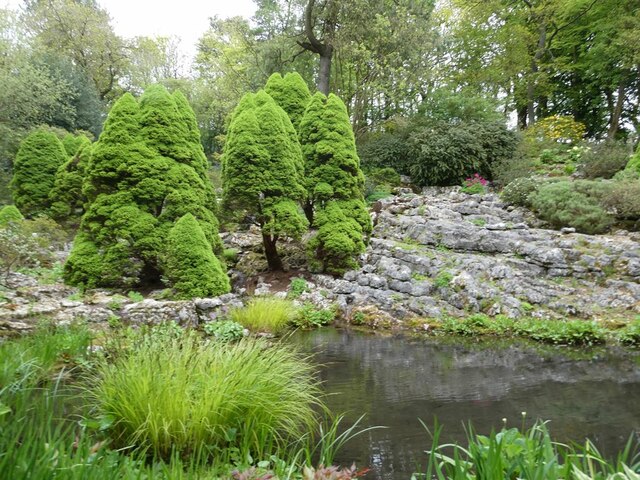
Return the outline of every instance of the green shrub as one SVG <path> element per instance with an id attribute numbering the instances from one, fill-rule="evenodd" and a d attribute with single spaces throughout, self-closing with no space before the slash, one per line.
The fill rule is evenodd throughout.
<path id="1" fill-rule="evenodd" d="M 0 228 L 4 228 L 12 224 L 20 223 L 25 219 L 18 209 L 18 208 L 13 205 L 6 205 L 0 209 Z"/>
<path id="2" fill-rule="evenodd" d="M 628 162 L 630 156 L 628 147 L 622 143 L 610 142 L 593 145 L 581 155 L 581 169 L 585 177 L 590 179 L 597 178 L 603 178 L 607 179 L 611 178 L 618 172 L 624 169 Z"/>
<path id="3" fill-rule="evenodd" d="M 306 193 L 302 183 L 304 167 L 300 149 L 294 128 L 288 116 L 267 93 L 261 91 L 256 94 L 246 94 L 235 109 L 229 127 L 222 159 L 223 201 L 226 210 L 232 211 L 238 216 L 252 216 L 262 230 L 265 254 L 271 270 L 283 270 L 282 261 L 277 250 L 277 239 L 285 237 L 299 238 L 308 228 L 308 223 L 299 210 L 298 203 L 304 200 Z"/>
<path id="4" fill-rule="evenodd" d="M 600 201 L 607 210 L 612 211 L 616 218 L 624 220 L 636 220 L 640 219 L 640 180 L 632 180 L 630 181 L 616 181 L 611 184 L 611 188 L 603 197 Z"/>
<path id="5" fill-rule="evenodd" d="M 501 193 L 501 198 L 506 202 L 510 204 L 525 207 L 530 207 L 531 205 L 530 200 L 532 195 L 536 193 L 540 185 L 540 181 L 529 178 L 522 177 L 515 180 L 506 185 Z"/>
<path id="6" fill-rule="evenodd" d="M 335 275 L 341 275 L 347 271 L 358 268 L 357 257 L 365 251 L 364 234 L 361 224 L 354 217 L 360 215 L 362 211 L 368 218 L 368 213 L 362 207 L 359 200 L 349 202 L 330 201 L 317 211 L 314 224 L 319 228 L 317 232 L 309 241 L 307 247 L 310 254 L 309 264 L 313 270 L 320 271 Z M 350 208 L 356 202 L 356 209 Z"/>
<path id="7" fill-rule="evenodd" d="M 230 319 L 255 332 L 266 332 L 278 335 L 285 331 L 297 313 L 297 309 L 293 303 L 289 300 L 272 297 L 254 297 L 244 307 L 232 309 L 229 314 Z"/>
<path id="8" fill-rule="evenodd" d="M 293 278 L 290 283 L 289 288 L 288 297 L 294 299 L 298 298 L 305 292 L 309 291 L 309 286 L 304 278 Z"/>
<path id="9" fill-rule="evenodd" d="M 179 338 L 164 337 L 140 342 L 126 353 L 117 355 L 113 362 L 100 364 L 88 390 L 101 415 L 112 419 L 110 434 L 116 445 L 138 448 L 168 459 L 173 453 L 184 458 L 207 447 L 207 453 L 215 454 L 217 448 L 237 448 L 241 457 L 267 458 L 279 446 L 300 436 L 311 430 L 316 419 L 314 408 L 318 403 L 319 389 L 310 365 L 301 359 L 295 351 L 284 345 L 274 347 L 259 339 L 244 339 L 237 343 L 203 342 L 197 332 L 188 332 Z"/>
<path id="10" fill-rule="evenodd" d="M 204 331 L 207 335 L 215 337 L 218 340 L 226 342 L 235 341 L 244 337 L 244 329 L 242 325 L 230 320 L 223 320 L 221 321 L 209 322 L 204 325 Z"/>
<path id="11" fill-rule="evenodd" d="M 469 123 L 453 124 L 438 122 L 417 130 L 409 137 L 413 159 L 410 170 L 413 181 L 419 185 L 438 185 L 442 186 L 459 185 L 467 178 L 477 173 L 491 180 L 493 166 L 514 154 L 517 144 L 517 135 L 508 129 L 501 123 Z"/>
<path id="12" fill-rule="evenodd" d="M 222 255 L 222 244 L 218 234 L 218 222 L 215 216 L 216 206 L 215 192 L 207 176 L 208 163 L 201 144 L 195 115 L 181 92 L 169 94 L 163 86 L 153 85 L 146 89 L 139 102 L 130 94 L 125 94 L 116 101 L 110 111 L 99 139 L 92 147 L 90 164 L 84 180 L 82 194 L 86 197 L 88 207 L 82 218 L 79 230 L 65 268 L 65 282 L 82 287 L 130 287 L 157 283 L 163 273 L 159 257 L 162 252 L 169 232 L 177 220 L 187 214 L 193 214 L 215 254 Z"/>
<path id="13" fill-rule="evenodd" d="M 336 314 L 336 309 L 320 309 L 307 301 L 298 311 L 297 315 L 293 318 L 292 323 L 297 327 L 305 329 L 314 328 L 330 324 L 335 320 Z"/>
<path id="14" fill-rule="evenodd" d="M 409 131 L 405 129 L 397 129 L 396 131 L 370 135 L 364 139 L 358 147 L 358 153 L 364 167 L 368 169 L 381 168 L 392 168 L 401 174 L 410 175 L 410 168 L 412 155 L 409 147 L 408 140 Z"/>
<path id="15" fill-rule="evenodd" d="M 640 145 L 639 145 L 635 153 L 629 159 L 627 164 L 625 170 L 631 171 L 637 173 L 635 174 L 640 174 Z"/>
<path id="16" fill-rule="evenodd" d="M 373 203 L 392 194 L 393 189 L 401 184 L 400 176 L 397 171 L 389 167 L 384 168 L 375 168 L 370 170 L 365 173 L 364 195 L 367 203 Z"/>
<path id="17" fill-rule="evenodd" d="M 311 94 L 307 85 L 301 75 L 296 72 L 289 72 L 283 76 L 279 73 L 275 73 L 270 76 L 265 86 L 265 90 L 288 115 L 294 128 L 298 130 L 306 108 L 311 98 Z"/>
<path id="18" fill-rule="evenodd" d="M 169 284 L 176 292 L 176 297 L 181 299 L 199 297 L 208 297 L 221 295 L 230 291 L 230 284 L 229 279 L 219 260 L 214 254 L 196 218 L 191 214 L 187 214 L 180 218 L 169 232 L 163 262 L 164 271 Z"/>
<path id="19" fill-rule="evenodd" d="M 604 233 L 612 223 L 612 219 L 600 205 L 597 200 L 578 191 L 571 182 L 563 181 L 542 185 L 537 192 L 529 197 L 532 208 L 540 218 L 550 223 L 553 228 L 574 227 L 578 231 L 589 234 Z"/>
<path id="20" fill-rule="evenodd" d="M 229 264 L 233 264 L 237 263 L 238 259 L 238 255 L 240 252 L 238 249 L 234 248 L 230 248 L 228 249 L 224 249 L 223 252 L 223 257 L 226 263 Z"/>
<path id="21" fill-rule="evenodd" d="M 56 173 L 53 187 L 49 195 L 50 209 L 50 213 L 53 218 L 60 219 L 64 219 L 76 214 L 77 211 L 83 212 L 83 208 L 86 201 L 86 198 L 82 191 L 83 184 L 90 161 L 92 146 L 90 142 L 82 144 L 76 154 L 59 167 Z"/>
<path id="22" fill-rule="evenodd" d="M 133 291 L 129 291 L 127 295 L 128 298 L 133 302 L 140 302 L 144 300 L 144 296 L 138 292 Z"/>
<path id="23" fill-rule="evenodd" d="M 10 185 L 16 207 L 27 217 L 45 212 L 49 205 L 49 192 L 53 187 L 57 170 L 67 159 L 67 155 L 62 144 L 55 134 L 43 129 L 39 129 L 28 135 L 21 143 L 13 165 L 13 177 Z"/>

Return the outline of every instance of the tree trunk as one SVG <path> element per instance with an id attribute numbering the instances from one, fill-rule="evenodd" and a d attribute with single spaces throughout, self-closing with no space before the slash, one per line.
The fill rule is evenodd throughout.
<path id="1" fill-rule="evenodd" d="M 618 87 L 618 92 L 616 103 L 614 108 L 611 113 L 611 117 L 609 129 L 607 135 L 607 141 L 613 141 L 618 131 L 624 103 L 625 98 L 625 94 L 624 81 L 621 81 Z"/>
<path id="2" fill-rule="evenodd" d="M 283 271 L 283 266 L 282 261 L 278 254 L 276 246 L 277 241 L 277 237 L 272 237 L 269 235 L 262 233 L 265 254 L 270 271 Z"/>
<path id="3" fill-rule="evenodd" d="M 310 201 L 308 201 L 304 204 L 303 209 L 304 213 L 309 223 L 309 226 L 312 227 L 313 225 L 314 214 L 313 203 Z"/>
<path id="4" fill-rule="evenodd" d="M 324 51 L 321 53 L 320 60 L 319 73 L 317 85 L 317 90 L 324 94 L 328 95 L 330 91 L 330 84 L 331 64 L 332 60 L 333 48 L 331 45 L 325 45 Z"/>

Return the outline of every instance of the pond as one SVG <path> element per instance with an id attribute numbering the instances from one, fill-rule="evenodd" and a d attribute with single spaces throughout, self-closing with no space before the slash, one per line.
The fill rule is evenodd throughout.
<path id="1" fill-rule="evenodd" d="M 323 329 L 309 332 L 299 332 L 290 339 L 305 351 L 315 353 L 314 359 L 322 366 L 320 373 L 328 396 L 326 400 L 332 412 L 345 412 L 349 425 L 366 413 L 362 426 L 380 425 L 388 428 L 369 431 L 351 441 L 342 451 L 338 460 L 345 466 L 355 460 L 358 467 L 369 466 L 372 470 L 366 478 L 391 480 L 408 479 L 418 463 L 424 463 L 431 441 L 419 419 L 431 428 L 435 416 L 444 427 L 442 437 L 443 442 L 464 442 L 465 426 L 470 420 L 478 433 L 486 434 L 502 427 L 504 417 L 510 426 L 521 426 L 522 412 L 526 412 L 526 423 L 529 427 L 537 418 L 547 420 L 553 439 L 562 442 L 583 442 L 588 436 L 604 455 L 613 457 L 624 445 L 632 433 L 640 433 L 640 359 L 638 355 L 614 350 L 602 350 L 585 359 L 573 359 L 567 350 L 560 347 L 542 352 L 525 344 L 466 343 L 429 339 L 416 340 L 405 337 L 381 336 L 346 330 Z"/>

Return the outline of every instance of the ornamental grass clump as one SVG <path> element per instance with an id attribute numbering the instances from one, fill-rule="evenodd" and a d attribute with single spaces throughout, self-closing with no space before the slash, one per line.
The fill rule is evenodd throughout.
<path id="1" fill-rule="evenodd" d="M 265 296 L 266 297 L 256 297 L 251 300 L 244 307 L 232 309 L 229 314 L 230 319 L 255 332 L 266 332 L 278 335 L 284 332 L 290 325 L 298 313 L 298 309 L 291 300 Z"/>
<path id="2" fill-rule="evenodd" d="M 317 421 L 316 412 L 320 390 L 311 365 L 294 350 L 284 345 L 273 346 L 263 340 L 247 338 L 237 343 L 205 342 L 193 331 L 177 337 L 161 336 L 143 340 L 133 348 L 117 356 L 113 362 L 100 364 L 95 377 L 90 379 L 88 393 L 93 398 L 101 415 L 113 419 L 110 434 L 116 445 L 133 447 L 166 459 L 174 455 L 186 457 L 195 452 L 203 456 L 203 448 L 210 453 L 236 449 L 241 457 L 265 458 L 312 430 Z"/>

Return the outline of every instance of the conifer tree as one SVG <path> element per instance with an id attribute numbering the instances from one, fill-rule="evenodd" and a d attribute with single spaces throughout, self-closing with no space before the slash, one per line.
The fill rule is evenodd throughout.
<path id="1" fill-rule="evenodd" d="M 0 228 L 5 228 L 13 224 L 17 224 L 21 222 L 24 218 L 20 211 L 16 207 L 15 205 L 6 205 L 0 209 Z"/>
<path id="2" fill-rule="evenodd" d="M 224 195 L 223 200 L 225 208 L 253 217 L 262 230 L 265 253 L 270 269 L 281 270 L 283 266 L 276 247 L 277 241 L 284 236 L 299 238 L 308 225 L 297 204 L 306 194 L 300 182 L 300 172 L 302 164 L 299 145 L 293 141 L 289 133 L 292 127 L 289 118 L 266 92 L 261 91 L 256 94 L 245 95 L 234 112 L 230 126 L 222 158 Z"/>
<path id="3" fill-rule="evenodd" d="M 69 157 L 73 157 L 80 149 L 91 143 L 91 140 L 87 136 L 80 134 L 76 135 L 69 133 L 62 138 L 62 143 L 64 148 L 66 152 Z"/>
<path id="4" fill-rule="evenodd" d="M 167 237 L 164 266 L 164 273 L 175 291 L 177 298 L 185 298 L 217 296 L 229 292 L 230 288 L 229 278 L 217 257 L 213 254 L 212 249 L 195 217 L 190 212 L 179 219 L 171 229 Z"/>
<path id="5" fill-rule="evenodd" d="M 27 136 L 22 142 L 16 156 L 13 167 L 13 175 L 10 185 L 15 205 L 27 217 L 46 212 L 49 205 L 49 192 L 53 186 L 57 170 L 67 159 L 67 155 L 61 142 L 54 133 L 42 129 L 38 129 Z"/>
<path id="6" fill-rule="evenodd" d="M 311 99 L 311 95 L 308 87 L 301 75 L 296 72 L 288 72 L 284 77 L 279 73 L 275 73 L 270 76 L 265 86 L 265 90 L 288 115 L 294 128 L 298 131 L 302 119 L 306 108 Z"/>
<path id="7" fill-rule="evenodd" d="M 83 189 L 89 204 L 65 268 L 65 279 L 69 283 L 86 287 L 105 286 L 129 286 L 157 282 L 163 272 L 160 260 L 169 232 L 177 220 L 189 212 L 196 219 L 208 242 L 220 254 L 222 246 L 218 233 L 218 221 L 209 207 L 215 206 L 213 188 L 206 178 L 206 160 L 199 141 L 185 119 L 190 108 L 160 86 L 152 86 L 146 90 L 138 103 L 129 93 L 122 96 L 112 107 L 99 140 L 94 146 Z"/>
<path id="8" fill-rule="evenodd" d="M 371 233 L 372 225 L 364 200 L 364 179 L 356 149 L 354 137 L 345 105 L 337 96 L 331 94 L 327 97 L 317 92 L 310 101 L 300 125 L 300 139 L 305 165 L 305 186 L 309 195 L 304 209 L 308 220 L 318 232 L 309 245 L 313 255 L 318 261 L 323 271 L 338 274 L 355 266 L 355 257 L 364 251 L 364 239 Z"/>
<path id="9" fill-rule="evenodd" d="M 85 137 L 80 137 L 86 139 L 72 157 L 59 167 L 55 177 L 54 185 L 49 194 L 50 212 L 51 217 L 57 220 L 63 220 L 75 215 L 77 211 L 82 211 L 86 199 L 82 191 L 83 185 L 91 155 L 92 145 L 90 141 Z"/>

